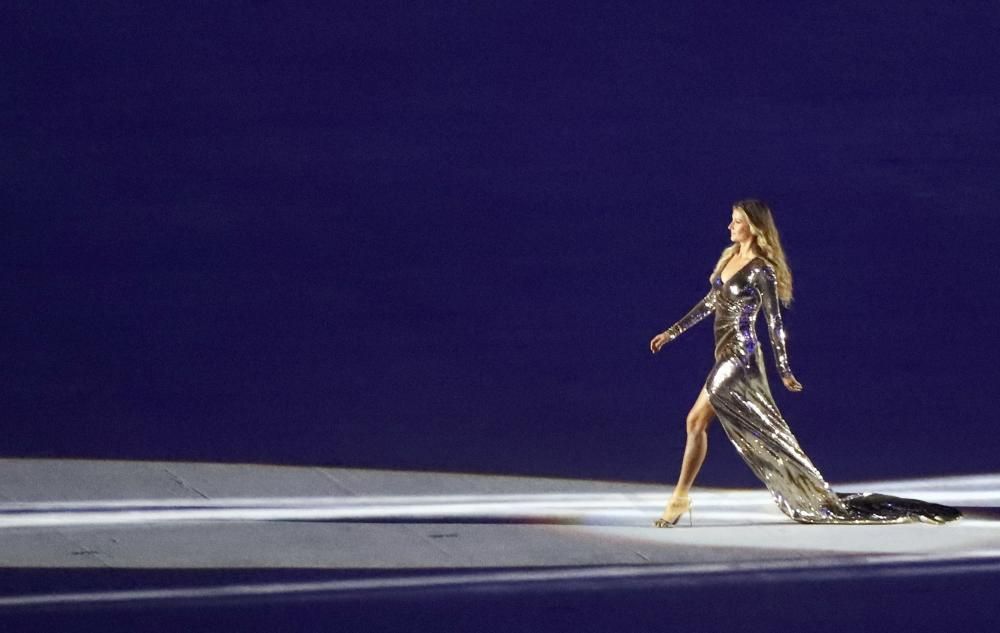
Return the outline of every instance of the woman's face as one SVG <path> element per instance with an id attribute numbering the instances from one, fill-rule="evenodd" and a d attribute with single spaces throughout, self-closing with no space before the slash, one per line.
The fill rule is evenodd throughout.
<path id="1" fill-rule="evenodd" d="M 748 240 L 752 237 L 747 219 L 745 213 L 737 207 L 733 207 L 732 218 L 728 228 L 729 228 L 731 240 L 734 242 L 740 242 Z"/>

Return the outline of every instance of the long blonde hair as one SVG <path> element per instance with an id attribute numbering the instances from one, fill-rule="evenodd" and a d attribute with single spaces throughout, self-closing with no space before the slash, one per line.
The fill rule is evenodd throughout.
<path id="1" fill-rule="evenodd" d="M 792 276 L 770 208 L 763 202 L 754 198 L 735 202 L 733 208 L 742 211 L 747 218 L 750 231 L 754 238 L 754 250 L 774 268 L 777 279 L 777 290 L 779 299 L 785 307 L 790 306 L 793 297 L 792 290 Z M 709 278 L 711 284 L 719 275 L 727 263 L 738 251 L 739 245 L 735 243 L 724 249 Z"/>

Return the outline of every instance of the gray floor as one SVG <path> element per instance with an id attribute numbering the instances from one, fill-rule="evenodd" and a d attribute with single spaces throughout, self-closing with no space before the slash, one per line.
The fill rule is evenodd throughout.
<path id="1" fill-rule="evenodd" d="M 828 526 L 796 524 L 780 514 L 764 490 L 694 489 L 693 529 L 686 518 L 676 529 L 658 530 L 650 527 L 669 491 L 668 487 L 621 483 L 458 474 L 225 464 L 0 459 L 0 564 L 5 567 L 228 568 L 427 569 L 533 568 L 537 570 L 588 566 L 652 566 L 660 573 L 702 564 L 706 573 L 750 568 L 757 563 L 770 568 L 904 562 L 910 565 L 1000 557 L 1000 523 L 985 513 L 970 512 L 959 522 L 946 525 Z M 1000 476 L 981 475 L 928 480 L 834 484 L 837 490 L 873 490 L 966 507 L 1000 507 Z"/>
<path id="2" fill-rule="evenodd" d="M 382 609 L 393 628 L 416 604 L 445 619 L 489 607 L 497 618 L 516 618 L 524 604 L 549 605 L 551 600 L 567 600 L 583 625 L 604 612 L 585 609 L 587 593 L 557 593 L 563 588 L 621 589 L 634 592 L 613 594 L 650 617 L 666 599 L 698 600 L 690 591 L 702 586 L 721 587 L 730 597 L 748 596 L 739 609 L 765 608 L 768 602 L 753 597 L 799 591 L 799 599 L 880 608 L 881 602 L 866 601 L 865 591 L 892 597 L 906 579 L 930 582 L 956 600 L 964 597 L 964 578 L 990 580 L 1000 569 L 1000 474 L 938 479 L 834 484 L 835 490 L 887 492 L 960 506 L 967 514 L 961 521 L 945 525 L 826 526 L 796 524 L 782 515 L 763 490 L 695 489 L 694 525 L 661 530 L 650 527 L 669 491 L 667 486 L 460 474 L 226 464 L 0 459 L 0 565 L 6 568 L 7 588 L 0 593 L 0 613 L 63 619 L 68 627 L 103 621 L 100 606 L 188 607 L 195 605 L 220 618 L 241 618 L 241 626 L 256 626 L 274 602 L 311 596 L 310 608 L 295 617 L 342 618 L 351 604 L 357 621 L 370 623 L 372 609 Z M 512 600 L 473 601 L 498 590 L 517 592 Z M 414 594 L 422 596 L 402 609 L 392 597 Z M 849 580 L 838 584 L 810 582 L 819 579 Z M 767 580 L 784 588 L 769 594 Z M 732 591 L 733 584 L 746 584 L 746 591 Z M 891 607 L 906 614 L 908 603 Z"/>

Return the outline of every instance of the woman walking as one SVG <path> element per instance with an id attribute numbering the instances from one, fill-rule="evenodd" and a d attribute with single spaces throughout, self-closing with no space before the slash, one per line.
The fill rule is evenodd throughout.
<path id="1" fill-rule="evenodd" d="M 898 523 L 914 521 L 941 523 L 961 518 L 961 511 L 947 506 L 875 493 L 837 493 L 832 490 L 798 444 L 771 396 L 755 325 L 758 312 L 762 306 L 779 374 L 786 389 L 799 392 L 803 388 L 791 372 L 779 303 L 789 306 L 792 298 L 792 279 L 770 208 L 758 199 L 735 202 L 729 227 L 732 244 L 724 250 L 710 277 L 711 286 L 706 296 L 679 321 L 652 339 L 649 348 L 654 353 L 712 313 L 715 317 L 715 363 L 687 418 L 687 439 L 678 482 L 656 527 L 672 527 L 692 507 L 689 491 L 707 453 L 707 427 L 715 416 L 744 460 L 769 491 L 782 512 L 795 521 L 807 523 Z"/>

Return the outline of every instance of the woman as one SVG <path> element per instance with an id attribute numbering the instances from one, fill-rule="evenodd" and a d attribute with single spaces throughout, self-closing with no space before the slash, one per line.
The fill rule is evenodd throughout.
<path id="1" fill-rule="evenodd" d="M 792 298 L 792 278 L 769 207 L 759 200 L 746 200 L 735 203 L 729 228 L 733 244 L 724 250 L 711 275 L 709 292 L 687 315 L 649 342 L 653 353 L 714 312 L 715 364 L 687 418 L 687 439 L 679 480 L 661 518 L 656 521 L 656 527 L 672 527 L 686 511 L 690 515 L 691 503 L 688 493 L 705 458 L 707 447 L 707 428 L 714 415 L 718 417 L 726 433 L 755 475 L 765 484 L 781 511 L 791 518 L 802 523 L 899 523 L 919 520 L 938 524 L 961 518 L 961 511 L 947 506 L 875 493 L 834 493 L 801 449 L 773 401 L 755 328 L 759 307 L 763 307 L 778 371 L 785 388 L 795 392 L 803 389 L 790 370 L 779 304 L 790 305 Z"/>

